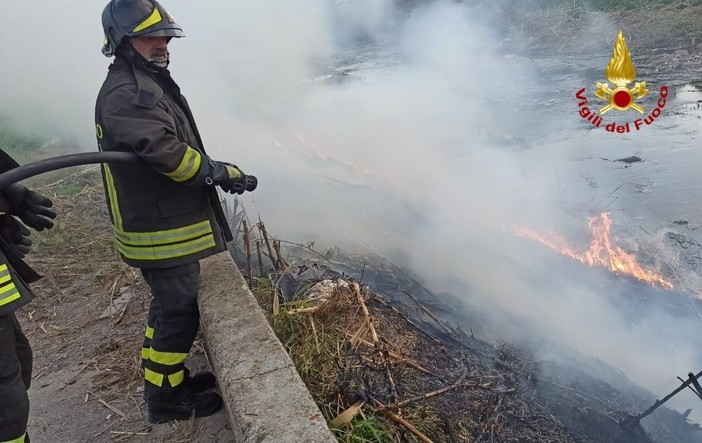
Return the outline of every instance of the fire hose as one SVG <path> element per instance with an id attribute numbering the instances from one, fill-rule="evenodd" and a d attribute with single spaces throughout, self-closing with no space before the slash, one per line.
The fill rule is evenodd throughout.
<path id="1" fill-rule="evenodd" d="M 20 166 L 0 174 L 0 190 L 20 181 L 46 172 L 69 167 L 88 164 L 105 163 L 130 163 L 139 161 L 140 157 L 137 154 L 128 152 L 91 152 L 65 155 L 49 158 Z"/>

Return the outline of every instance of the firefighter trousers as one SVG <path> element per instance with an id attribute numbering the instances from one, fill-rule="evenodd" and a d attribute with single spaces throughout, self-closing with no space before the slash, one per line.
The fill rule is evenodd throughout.
<path id="1" fill-rule="evenodd" d="M 178 403 L 188 395 L 185 381 L 187 376 L 185 362 L 198 331 L 199 323 L 199 310 L 197 302 L 199 287 L 200 263 L 197 262 L 168 268 L 156 269 L 141 269 L 142 274 L 151 290 L 151 300 L 142 353 L 145 381 L 145 393 L 148 404 L 167 403 Z"/>
<path id="2" fill-rule="evenodd" d="M 30 387 L 33 357 L 30 345 L 20 326 L 14 313 L 0 315 L 0 442 L 10 442 L 17 443 L 24 442 L 29 413 L 29 402 L 27 391 Z"/>

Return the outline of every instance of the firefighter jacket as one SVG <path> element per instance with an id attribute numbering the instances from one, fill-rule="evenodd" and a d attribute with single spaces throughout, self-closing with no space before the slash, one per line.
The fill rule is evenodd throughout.
<path id="1" fill-rule="evenodd" d="M 0 316 L 8 314 L 29 303 L 34 297 L 26 281 L 20 275 L 19 271 L 23 266 L 14 267 L 12 262 L 4 252 L 8 252 L 4 245 L 0 245 L 2 250 L 0 253 Z M 22 262 L 26 268 L 28 268 L 30 273 L 26 276 L 30 282 L 40 278 L 26 263 Z M 37 278 L 29 277 L 35 274 Z"/>
<path id="2" fill-rule="evenodd" d="M 35 297 L 27 284 L 38 280 L 42 277 L 38 274 L 16 254 L 6 240 L 0 237 L 0 316 L 8 314 L 29 303 Z M 2 150 L 0 148 L 0 172 L 5 172 L 18 166 L 15 160 Z"/>
<path id="3" fill-rule="evenodd" d="M 103 165 L 102 175 L 117 248 L 122 258 L 128 265 L 140 268 L 163 268 L 193 262 L 226 249 L 226 242 L 232 239 L 216 190 L 213 186 L 189 185 L 197 175 L 201 163 L 208 160 L 188 103 L 166 69 L 154 69 L 135 54 L 120 53 L 111 66 L 96 101 L 96 133 L 100 151 L 121 151 L 138 153 L 142 162 Z"/>

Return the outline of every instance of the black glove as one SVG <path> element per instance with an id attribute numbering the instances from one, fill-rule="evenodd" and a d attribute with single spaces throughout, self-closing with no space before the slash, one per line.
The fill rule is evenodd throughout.
<path id="1" fill-rule="evenodd" d="M 8 206 L 5 210 L 20 218 L 27 226 L 39 231 L 53 227 L 52 219 L 56 218 L 56 213 L 50 209 L 53 205 L 52 201 L 40 194 L 29 189 L 21 184 L 15 183 L 1 191 L 1 195 L 6 200 L 6 204 L 0 203 L 0 207 Z"/>
<path id="2" fill-rule="evenodd" d="M 256 189 L 257 185 L 257 178 L 252 175 L 246 175 L 236 166 L 232 164 L 222 162 L 226 168 L 226 179 L 222 180 L 218 184 L 222 190 L 231 194 L 242 194 L 246 191 L 250 192 Z"/>
<path id="3" fill-rule="evenodd" d="M 252 175 L 245 175 L 243 180 L 235 181 L 231 182 L 231 184 L 227 183 L 219 186 L 226 192 L 233 194 L 242 194 L 246 191 L 250 192 L 256 189 L 257 185 L 257 178 Z"/>
<path id="4" fill-rule="evenodd" d="M 30 231 L 20 222 L 12 216 L 8 214 L 0 214 L 0 236 L 11 250 L 12 251 L 4 251 L 7 253 L 14 252 L 18 257 L 23 258 L 31 251 L 30 247 L 32 243 L 30 237 Z"/>

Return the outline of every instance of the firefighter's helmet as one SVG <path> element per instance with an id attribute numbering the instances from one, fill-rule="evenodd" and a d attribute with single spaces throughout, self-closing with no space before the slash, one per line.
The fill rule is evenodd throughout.
<path id="1" fill-rule="evenodd" d="M 148 36 L 183 37 L 185 36 L 180 25 L 176 22 L 163 6 L 154 0 L 111 0 L 104 10 L 102 16 L 102 21 L 105 37 L 102 52 L 106 57 L 112 57 L 118 47 L 125 37 Z"/>

